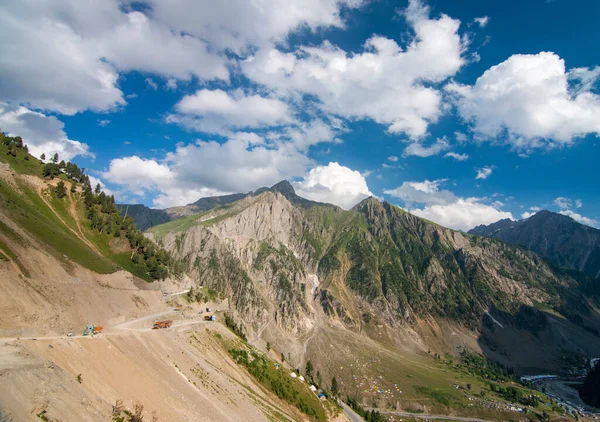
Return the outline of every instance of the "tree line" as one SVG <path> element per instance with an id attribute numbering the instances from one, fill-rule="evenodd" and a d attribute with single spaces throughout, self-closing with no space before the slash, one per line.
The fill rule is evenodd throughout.
<path id="1" fill-rule="evenodd" d="M 114 196 L 105 194 L 99 184 L 92 188 L 89 176 L 85 172 L 85 168 L 81 168 L 76 164 L 69 161 L 60 160 L 59 154 L 55 153 L 46 163 L 46 154 L 40 155 L 41 175 L 47 179 L 62 178 L 52 190 L 56 198 L 63 199 L 67 194 L 67 187 L 63 179 L 71 181 L 70 191 L 74 198 L 79 194 L 78 199 L 83 199 L 89 228 L 100 233 L 117 238 L 127 239 L 132 250 L 130 258 L 136 274 L 150 280 L 157 280 L 166 278 L 169 274 L 180 275 L 183 271 L 182 265 L 171 256 L 168 252 L 145 237 L 136 227 L 132 218 L 122 216 L 116 206 Z M 37 161 L 34 157 L 30 155 L 28 147 L 19 136 L 12 137 L 2 134 L 2 143 L 7 147 L 9 156 L 17 157 L 16 151 L 21 150 L 25 152 L 24 159 L 28 161 Z M 77 190 L 80 185 L 82 190 Z"/>

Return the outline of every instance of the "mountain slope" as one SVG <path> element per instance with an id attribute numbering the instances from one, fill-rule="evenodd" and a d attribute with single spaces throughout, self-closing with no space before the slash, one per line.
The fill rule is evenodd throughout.
<path id="1" fill-rule="evenodd" d="M 510 243 L 524 246 L 558 266 L 575 269 L 600 279 L 600 230 L 581 224 L 567 216 L 547 211 L 541 211 L 527 219 L 518 221 L 502 220 L 487 226 L 483 225 L 474 228 L 469 233 L 483 236 L 492 237 Z"/>
<path id="2" fill-rule="evenodd" d="M 171 220 L 171 216 L 164 210 L 149 208 L 142 204 L 118 204 L 117 207 L 122 216 L 129 216 L 133 219 L 135 224 L 138 229 L 144 231 L 153 226 L 165 223 Z"/>
<path id="3" fill-rule="evenodd" d="M 288 181 L 282 181 L 272 186 L 260 188 L 253 192 L 232 194 L 228 195 L 201 198 L 197 201 L 189 205 L 168 208 L 164 210 L 154 209 L 149 208 L 143 205 L 136 205 L 122 204 L 118 205 L 119 210 L 123 216 L 128 215 L 132 217 L 137 227 L 141 230 L 146 230 L 154 226 L 174 220 L 196 215 L 202 214 L 215 209 L 225 210 L 232 204 L 241 200 L 259 195 L 265 192 L 280 193 L 284 196 L 292 203 L 299 206 L 307 207 L 315 205 L 327 205 L 333 207 L 333 205 L 323 204 L 305 199 L 297 195 L 291 185 Z"/>
<path id="4" fill-rule="evenodd" d="M 459 347 L 485 351 L 491 357 L 513 367 L 533 367 L 564 371 L 562 359 L 566 350 L 591 356 L 600 352 L 600 339 L 594 334 L 600 327 L 598 313 L 590 301 L 596 293 L 589 279 L 553 270 L 534 254 L 516 246 L 447 229 L 409 214 L 394 206 L 370 198 L 348 211 L 325 205 L 295 203 L 279 192 L 265 191 L 229 205 L 226 212 L 216 215 L 216 210 L 190 218 L 184 225 L 174 222 L 152 228 L 149 234 L 186 264 L 188 274 L 201 286 L 212 289 L 229 299 L 245 322 L 251 338 L 258 342 L 262 338 L 289 354 L 295 365 L 302 366 L 310 355 L 323 359 L 313 349 L 326 336 L 346 343 L 350 332 L 369 337 L 379 345 L 416 351 L 431 350 L 460 352 Z M 341 334 L 331 328 L 334 323 L 347 330 Z"/>
<path id="5" fill-rule="evenodd" d="M 297 384 L 295 390 L 311 400 L 297 401 L 305 406 L 304 413 L 268 389 L 233 359 L 228 352 L 231 347 L 240 347 L 240 340 L 223 325 L 207 321 L 198 313 L 207 306 L 219 309 L 219 320 L 228 309 L 228 304 L 220 301 L 189 305 L 178 296 L 162 295 L 183 290 L 187 280 L 169 279 L 152 282 L 151 271 L 163 257 L 159 248 L 133 229 L 131 220 L 121 218 L 114 208 L 113 200 L 102 193 L 92 193 L 82 176 L 83 185 L 72 177 L 75 167 L 70 163 L 42 163 L 30 155 L 20 140 L 0 135 L 0 301 L 0 419 L 25 421 L 54 420 L 114 421 L 114 406 L 132 410 L 138 403 L 145 420 L 176 421 L 202 420 L 219 421 L 243 420 L 264 422 L 273 420 L 302 421 L 309 410 L 315 411 L 323 421 L 329 410 L 304 384 Z M 175 320 L 170 330 L 152 330 L 153 323 L 166 318 Z M 84 327 L 89 324 L 104 326 L 101 335 L 83 336 Z M 183 306 L 179 313 L 172 310 L 179 303 Z M 41 177 L 50 171 L 54 176 Z"/>

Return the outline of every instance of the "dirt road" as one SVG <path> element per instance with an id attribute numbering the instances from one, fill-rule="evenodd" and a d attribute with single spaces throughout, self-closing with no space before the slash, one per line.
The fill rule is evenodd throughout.
<path id="1" fill-rule="evenodd" d="M 417 419 L 437 419 L 458 421 L 467 422 L 492 422 L 492 421 L 479 418 L 474 418 L 454 416 L 442 415 L 421 414 L 395 411 L 391 411 L 386 409 L 374 408 L 365 408 L 365 410 L 373 410 L 378 411 L 383 414 L 387 414 L 405 417 L 411 417 Z"/>
<path id="2" fill-rule="evenodd" d="M 106 327 L 101 335 L 104 336 L 120 335 L 126 332 L 145 332 L 150 331 L 154 328 L 146 326 L 139 326 L 142 322 L 163 317 L 175 313 L 175 310 L 170 310 L 164 312 L 156 313 L 132 320 L 127 321 L 112 327 Z M 8 337 L 0 338 L 0 344 L 5 344 L 20 340 L 54 340 L 68 338 L 66 335 L 59 335 L 57 336 L 42 336 L 20 337 Z M 172 328 L 180 327 L 198 324 L 204 324 L 209 323 L 201 319 L 196 319 L 192 320 L 174 321 Z M 92 338 L 92 336 L 75 335 L 70 337 L 75 339 L 84 338 Z"/>

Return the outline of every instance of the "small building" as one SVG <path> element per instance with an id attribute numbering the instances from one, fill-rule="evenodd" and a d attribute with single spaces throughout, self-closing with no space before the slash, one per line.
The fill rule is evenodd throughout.
<path id="1" fill-rule="evenodd" d="M 314 385 L 310 385 L 309 388 L 312 392 L 316 392 L 317 390 L 317 389 Z"/>
<path id="2" fill-rule="evenodd" d="M 301 374 L 298 378 L 300 382 L 304 382 L 305 380 L 303 376 Z"/>
<path id="3" fill-rule="evenodd" d="M 297 378 L 297 374 L 295 372 L 291 372 L 293 373 L 290 373 L 290 377 L 293 378 Z"/>

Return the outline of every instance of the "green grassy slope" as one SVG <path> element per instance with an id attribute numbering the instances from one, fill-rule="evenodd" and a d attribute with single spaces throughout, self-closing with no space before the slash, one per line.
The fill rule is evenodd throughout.
<path id="1" fill-rule="evenodd" d="M 108 273 L 113 272 L 118 268 L 106 257 L 100 256 L 74 234 L 52 211 L 34 190 L 24 184 L 20 184 L 18 192 L 7 184 L 2 183 L 0 187 L 0 209 L 22 228 L 35 238 L 41 248 L 55 256 L 59 260 L 65 262 L 71 260 L 93 271 L 100 273 Z M 61 216 L 63 221 L 73 220 L 67 213 Z M 56 211 L 61 213 L 60 208 Z"/>
<path id="2" fill-rule="evenodd" d="M 19 137 L 10 137 L 0 133 L 0 163 L 8 164 L 17 174 L 16 178 L 9 177 L 6 182 L 0 179 L 0 211 L 17 226 L 27 232 L 33 239 L 33 246 L 5 224 L 0 225 L 0 246 L 3 260 L 11 259 L 27 275 L 27 269 L 18 259 L 12 248 L 34 246 L 51 254 L 67 267 L 73 262 L 98 273 L 110 273 L 122 268 L 149 282 L 156 278 L 155 268 L 166 265 L 161 260 L 169 259 L 163 252 L 146 240 L 130 221 L 120 218 L 113 199 L 99 193 L 86 192 L 87 176 L 71 163 L 45 164 L 28 153 L 27 148 Z M 48 184 L 40 194 L 34 185 L 38 182 L 25 179 L 22 175 L 40 177 L 48 174 L 48 168 L 53 166 L 54 178 L 65 184 L 65 192 L 59 196 L 52 184 Z M 112 243 L 120 244 L 115 253 L 111 247 Z M 92 226 L 92 213 L 96 219 L 96 226 Z M 131 245 L 136 245 L 136 253 L 131 252 Z"/>

